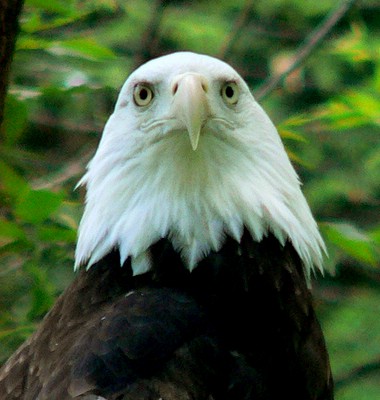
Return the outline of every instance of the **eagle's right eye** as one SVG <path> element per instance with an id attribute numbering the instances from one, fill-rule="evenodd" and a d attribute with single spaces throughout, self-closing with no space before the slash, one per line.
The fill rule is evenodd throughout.
<path id="1" fill-rule="evenodd" d="M 137 84 L 134 89 L 133 94 L 133 98 L 136 105 L 142 107 L 149 105 L 153 99 L 154 95 L 154 93 L 152 89 L 149 85 L 144 83 L 145 84 Z"/>

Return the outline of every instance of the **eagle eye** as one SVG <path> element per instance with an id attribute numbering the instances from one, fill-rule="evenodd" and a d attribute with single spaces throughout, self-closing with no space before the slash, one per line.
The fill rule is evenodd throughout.
<path id="1" fill-rule="evenodd" d="M 221 90 L 221 95 L 224 101 L 227 105 L 234 105 L 238 102 L 239 96 L 239 90 L 237 84 L 234 82 L 225 82 L 222 87 Z"/>
<path id="2" fill-rule="evenodd" d="M 153 99 L 154 95 L 152 88 L 147 84 L 137 84 L 134 89 L 133 94 L 133 98 L 136 105 L 140 107 L 146 106 L 150 104 Z"/>

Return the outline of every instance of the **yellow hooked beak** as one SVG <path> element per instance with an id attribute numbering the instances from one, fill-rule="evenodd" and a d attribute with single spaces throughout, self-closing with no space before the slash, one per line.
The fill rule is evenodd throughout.
<path id="1" fill-rule="evenodd" d="M 209 116 L 209 107 L 206 95 L 207 89 L 207 82 L 205 77 L 199 74 L 193 73 L 187 73 L 179 76 L 174 82 L 172 88 L 174 97 L 173 102 L 175 117 L 184 124 L 188 132 L 191 145 L 194 151 L 197 149 L 199 141 L 201 130 Z"/>

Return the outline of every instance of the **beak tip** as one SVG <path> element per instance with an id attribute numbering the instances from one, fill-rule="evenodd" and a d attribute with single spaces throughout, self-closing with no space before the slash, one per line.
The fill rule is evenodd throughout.
<path id="1" fill-rule="evenodd" d="M 183 124 L 187 131 L 189 136 L 191 146 L 193 151 L 197 151 L 200 136 L 202 128 L 205 124 L 210 115 L 208 100 L 206 95 L 207 81 L 202 75 L 193 73 L 187 73 L 180 76 L 173 86 L 174 106 L 174 110 L 176 117 Z"/>
<path id="2" fill-rule="evenodd" d="M 193 151 L 196 151 L 198 147 L 199 142 L 200 132 L 196 135 L 194 135 L 190 134 L 190 140 L 191 146 Z"/>

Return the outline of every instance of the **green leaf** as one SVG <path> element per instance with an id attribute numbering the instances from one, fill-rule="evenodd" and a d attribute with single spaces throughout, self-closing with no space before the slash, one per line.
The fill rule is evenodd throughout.
<path id="1" fill-rule="evenodd" d="M 284 128 L 280 126 L 279 128 L 278 126 L 278 131 L 281 137 L 286 140 L 292 140 L 302 142 L 306 142 L 305 138 L 303 137 L 301 133 L 295 131 L 295 130 L 287 128 Z"/>
<path id="2" fill-rule="evenodd" d="M 279 125 L 281 126 L 288 127 L 296 127 L 303 126 L 313 121 L 313 118 L 304 114 L 298 114 L 296 115 L 291 116 L 293 117 L 288 118 L 283 122 Z"/>
<path id="3" fill-rule="evenodd" d="M 0 339 L 4 339 L 10 337 L 15 338 L 13 337 L 21 336 L 22 340 L 25 340 L 30 334 L 34 332 L 36 328 L 35 324 L 30 323 L 28 324 L 18 326 L 15 328 L 8 329 L 4 329 L 0 330 Z"/>
<path id="4" fill-rule="evenodd" d="M 45 49 L 49 48 L 52 44 L 52 41 L 34 37 L 30 35 L 26 35 L 24 34 L 19 37 L 17 41 L 17 45 L 16 46 L 18 51 L 21 50 L 38 50 Z"/>
<path id="5" fill-rule="evenodd" d="M 22 196 L 29 190 L 29 186 L 26 180 L 13 170 L 9 165 L 4 162 L 0 161 L 0 190 L 1 190 L 15 201 L 21 196 Z"/>
<path id="6" fill-rule="evenodd" d="M 50 1 L 40 0 L 27 0 L 26 3 L 29 6 L 31 6 L 48 13 L 55 13 L 66 14 L 71 13 L 73 9 L 70 1 L 48 0 Z"/>
<path id="7" fill-rule="evenodd" d="M 350 33 L 347 34 L 335 41 L 335 45 L 333 51 L 334 53 L 342 55 L 345 59 L 355 64 L 367 61 L 379 60 L 379 41 L 377 35 L 370 35 L 365 25 L 356 23 L 352 24 Z"/>
<path id="8" fill-rule="evenodd" d="M 77 235 L 76 230 L 71 230 L 66 228 L 49 226 L 50 227 L 42 226 L 38 232 L 39 239 L 45 242 L 49 242 L 54 243 L 59 242 L 72 243 L 76 242 Z"/>
<path id="9" fill-rule="evenodd" d="M 380 226 L 370 231 L 369 235 L 372 240 L 374 240 L 380 247 Z"/>
<path id="10" fill-rule="evenodd" d="M 351 107 L 340 100 L 333 100 L 314 113 L 315 118 L 320 120 L 321 123 L 319 127 L 320 130 L 324 130 L 333 131 L 350 129 L 362 126 L 368 124 L 368 119 L 364 116 L 357 110 L 353 110 Z"/>
<path id="11" fill-rule="evenodd" d="M 321 109 L 320 109 L 313 115 L 322 122 L 321 128 L 325 130 L 343 130 L 350 129 L 366 125 L 380 125 L 380 98 L 377 93 L 373 93 L 369 91 L 361 90 L 363 91 L 350 91 L 345 93 L 337 99 L 332 100 Z"/>
<path id="12" fill-rule="evenodd" d="M 24 240 L 25 238 L 25 234 L 23 230 L 14 222 L 8 221 L 2 218 L 0 218 L 0 246 L 13 242 L 17 240 Z"/>
<path id="13" fill-rule="evenodd" d="M 31 190 L 25 194 L 16 205 L 15 210 L 15 215 L 25 222 L 34 223 L 40 223 L 49 218 L 59 207 L 63 200 L 63 195 L 52 192 L 45 190 Z"/>
<path id="14" fill-rule="evenodd" d="M 380 125 L 380 97 L 377 92 L 373 93 L 364 91 L 360 91 L 356 90 L 348 93 L 344 96 L 343 100 L 354 110 L 359 113 L 364 117 L 368 118 L 369 121 L 371 121 L 377 125 Z"/>
<path id="15" fill-rule="evenodd" d="M 55 299 L 54 292 L 55 292 L 54 287 L 48 278 L 46 271 L 38 266 L 31 263 L 27 263 L 24 267 L 28 273 L 31 278 L 33 283 L 32 288 L 32 305 L 30 310 L 28 314 L 28 319 L 33 319 L 41 316 L 49 310 L 53 304 Z"/>
<path id="16" fill-rule="evenodd" d="M 50 49 L 51 52 L 55 54 L 64 55 L 78 56 L 96 61 L 111 59 L 115 59 L 116 57 L 114 53 L 109 48 L 99 45 L 95 40 L 87 38 L 76 38 L 78 39 L 73 39 L 55 42 Z"/>
<path id="17" fill-rule="evenodd" d="M 287 154 L 291 161 L 292 160 L 294 162 L 309 168 L 310 166 L 307 162 L 300 157 L 294 152 L 288 149 L 286 149 Z"/>
<path id="18" fill-rule="evenodd" d="M 351 224 L 347 223 L 326 223 L 321 225 L 321 230 L 329 242 L 349 256 L 360 262 L 367 264 L 371 266 L 377 266 L 380 262 L 380 254 L 374 242 L 369 235 Z"/>
<path id="19" fill-rule="evenodd" d="M 23 25 L 23 32 L 18 40 L 23 39 L 25 33 L 37 33 L 58 28 L 63 27 L 74 22 L 79 19 L 82 18 L 82 14 L 73 14 L 66 16 L 62 16 L 47 20 L 42 20 L 39 14 L 32 14 Z M 50 43 L 54 41 L 52 39 L 48 40 L 44 40 L 39 37 L 38 40 L 40 40 L 44 43 Z"/>
<path id="20" fill-rule="evenodd" d="M 9 146 L 13 145 L 17 142 L 21 135 L 26 125 L 28 116 L 26 103 L 16 98 L 15 96 L 8 94 L 5 101 L 3 127 L 5 134 L 5 144 Z"/>

